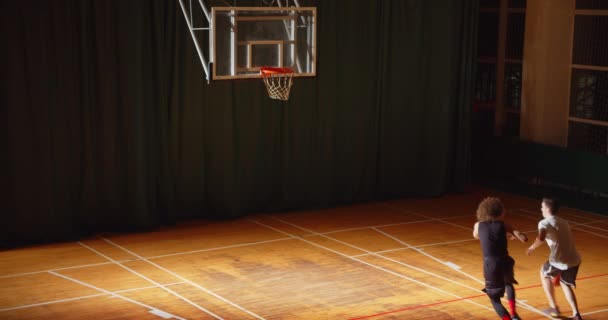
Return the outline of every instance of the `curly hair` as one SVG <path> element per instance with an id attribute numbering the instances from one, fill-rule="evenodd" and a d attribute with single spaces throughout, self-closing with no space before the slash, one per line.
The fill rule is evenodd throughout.
<path id="1" fill-rule="evenodd" d="M 499 198 L 493 197 L 487 197 L 482 201 L 481 201 L 476 212 L 477 218 L 479 222 L 496 220 L 503 214 L 504 208 L 502 203 Z"/>

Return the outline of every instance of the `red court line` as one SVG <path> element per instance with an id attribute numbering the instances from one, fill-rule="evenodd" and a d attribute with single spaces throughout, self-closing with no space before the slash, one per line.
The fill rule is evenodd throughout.
<path id="1" fill-rule="evenodd" d="M 437 305 L 445 304 L 470 299 L 486 296 L 486 294 L 479 294 L 455 299 L 447 300 L 442 301 L 428 304 L 412 306 L 410 307 L 394 310 L 378 313 L 370 315 L 353 318 L 348 319 L 353 320 L 366 319 L 379 316 L 395 313 L 407 311 L 416 309 L 425 308 Z M 608 272 L 604 274 L 602 274 L 585 277 L 577 278 L 577 280 L 584 280 L 601 277 L 608 276 Z M 539 287 L 543 286 L 540 284 L 524 287 L 519 287 L 516 289 L 517 291 L 522 290 Z"/>

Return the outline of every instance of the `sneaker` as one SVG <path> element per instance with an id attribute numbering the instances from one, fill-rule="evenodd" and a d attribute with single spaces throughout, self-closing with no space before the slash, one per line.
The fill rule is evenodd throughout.
<path id="1" fill-rule="evenodd" d="M 521 319 L 518 314 L 514 314 L 512 317 L 512 320 L 521 320 Z"/>
<path id="2" fill-rule="evenodd" d="M 578 314 L 573 317 L 568 318 L 568 319 L 573 320 L 583 320 L 583 319 L 580 314 Z"/>
<path id="3" fill-rule="evenodd" d="M 553 317 L 558 317 L 560 316 L 560 312 L 558 308 L 552 308 L 550 307 L 541 311 L 546 315 Z"/>

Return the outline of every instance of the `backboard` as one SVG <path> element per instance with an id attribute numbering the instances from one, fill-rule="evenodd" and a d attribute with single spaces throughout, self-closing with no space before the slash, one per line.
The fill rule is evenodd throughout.
<path id="1" fill-rule="evenodd" d="M 295 76 L 314 76 L 316 72 L 316 7 L 211 7 L 211 31 L 209 49 L 209 53 L 211 65 L 211 79 L 216 80 L 250 78 L 260 78 L 260 68 L 265 67 L 292 68 Z"/>

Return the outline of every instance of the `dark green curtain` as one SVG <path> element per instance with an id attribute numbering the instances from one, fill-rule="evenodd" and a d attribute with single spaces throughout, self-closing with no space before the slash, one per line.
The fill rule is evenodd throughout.
<path id="1" fill-rule="evenodd" d="M 173 53 L 177 22 L 172 1 L 103 1 L 59 0 L 55 1 L 3 1 L 0 9 L 2 16 L 3 69 L 2 104 L 6 134 L 6 166 L 2 168 L 7 182 L 2 220 L 4 243 L 18 243 L 69 239 L 98 230 L 153 227 L 174 220 L 174 185 L 170 171 L 169 124 L 171 57 Z"/>
<path id="2" fill-rule="evenodd" d="M 318 7 L 318 52 L 317 77 L 296 79 L 289 102 L 270 101 L 260 80 L 218 81 L 207 84 L 177 1 L 58 0 L 1 2 L 3 52 L 2 117 L 5 121 L 2 146 L 6 153 L 1 166 L 4 172 L 2 244 L 70 239 L 97 231 L 147 229 L 185 219 L 207 217 L 231 218 L 254 212 L 316 208 L 387 198 L 437 195 L 450 190 L 460 190 L 469 178 L 470 112 L 477 21 L 477 1 L 463 0 L 378 0 L 308 1 Z"/>

